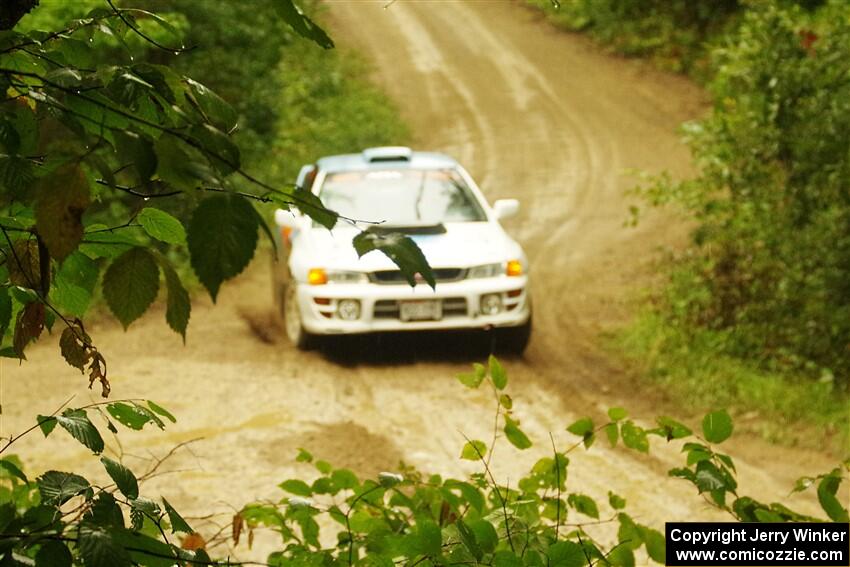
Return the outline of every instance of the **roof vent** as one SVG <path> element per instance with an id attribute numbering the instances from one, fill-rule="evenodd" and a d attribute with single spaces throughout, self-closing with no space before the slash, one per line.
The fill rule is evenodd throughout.
<path id="1" fill-rule="evenodd" d="M 409 147 L 395 146 L 379 147 L 365 149 L 362 153 L 364 160 L 369 163 L 381 162 L 404 161 L 410 161 L 413 153 Z"/>

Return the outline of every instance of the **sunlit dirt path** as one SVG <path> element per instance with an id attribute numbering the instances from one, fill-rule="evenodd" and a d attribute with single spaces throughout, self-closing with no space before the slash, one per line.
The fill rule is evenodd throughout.
<path id="1" fill-rule="evenodd" d="M 549 431 L 561 448 L 573 441 L 563 428 L 579 416 L 622 404 L 640 418 L 672 413 L 697 426 L 690 408 L 676 408 L 658 394 L 646 391 L 599 346 L 599 335 L 625 321 L 632 294 L 652 281 L 651 262 L 659 247 L 681 244 L 686 231 L 678 224 L 656 213 L 634 228 L 623 228 L 630 202 L 623 192 L 636 183 L 629 170 L 689 172 L 689 155 L 676 136 L 677 125 L 704 112 L 704 94 L 685 80 L 652 71 L 643 64 L 607 56 L 581 38 L 555 31 L 519 3 L 495 1 L 396 1 L 388 9 L 384 1 L 329 1 L 331 28 L 339 45 L 359 49 L 374 63 L 375 79 L 390 93 L 413 128 L 417 148 L 449 152 L 465 163 L 490 199 L 515 196 L 523 202 L 523 214 L 505 224 L 527 248 L 532 264 L 536 332 L 525 358 L 506 361 L 518 416 L 536 444 L 526 455 L 501 445 L 494 458 L 498 478 L 513 482 L 540 456 L 550 451 Z M 152 455 L 161 456 L 178 443 L 197 439 L 162 467 L 175 473 L 152 480 L 142 491 L 150 496 L 162 494 L 190 516 L 215 510 L 227 512 L 250 500 L 283 496 L 275 485 L 288 476 L 312 476 L 311 467 L 293 462 L 298 446 L 366 476 L 397 468 L 400 461 L 443 474 L 461 474 L 477 467 L 457 459 L 464 435 L 488 439 L 494 410 L 492 396 L 463 389 L 452 376 L 487 355 L 477 337 L 407 337 L 338 343 L 318 352 L 298 353 L 274 329 L 267 254 L 259 255 L 249 271 L 223 291 L 216 307 L 202 299 L 194 309 L 186 347 L 166 327 L 161 309 L 148 315 L 125 334 L 118 324 L 103 323 L 91 329 L 94 340 L 110 360 L 114 398 L 151 398 L 172 410 L 180 421 L 163 432 L 125 433 L 108 444 L 132 466 L 142 470 Z M 714 517 L 691 488 L 666 476 L 666 469 L 681 463 L 677 448 L 656 444 L 650 457 L 607 448 L 600 441 L 589 454 L 574 453 L 570 470 L 570 487 L 604 499 L 610 489 L 623 495 L 640 521 L 659 527 L 666 521 Z M 82 377 L 60 360 L 57 335 L 33 346 L 24 365 L 2 360 L 2 435 L 28 428 L 37 413 L 49 413 L 74 394 L 73 406 L 95 399 Z M 771 446 L 752 438 L 732 442 L 744 491 L 766 499 L 784 499 L 796 475 L 827 470 L 833 463 L 818 453 Z M 30 473 L 78 466 L 105 482 L 99 463 L 67 436 L 57 433 L 45 441 L 35 434 L 19 442 L 15 452 L 26 455 Z M 262 557 L 271 540 L 260 538 L 254 552 L 238 551 L 239 557 Z M 790 500 L 810 508 L 808 499 Z"/>

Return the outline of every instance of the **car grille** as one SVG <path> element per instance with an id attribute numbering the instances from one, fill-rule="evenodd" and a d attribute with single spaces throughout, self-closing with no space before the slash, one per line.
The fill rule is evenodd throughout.
<path id="1" fill-rule="evenodd" d="M 443 318 L 465 316 L 469 313 L 466 298 L 458 297 L 456 298 L 448 298 L 442 299 L 442 312 Z M 375 303 L 373 317 L 376 319 L 399 319 L 399 302 L 396 300 L 380 300 Z"/>
<path id="2" fill-rule="evenodd" d="M 374 283 L 386 285 L 392 285 L 407 284 L 408 282 L 403 273 L 399 270 L 384 270 L 373 272 L 369 274 L 370 281 Z M 465 278 L 467 270 L 460 268 L 438 268 L 433 270 L 436 282 L 443 283 L 459 281 Z M 419 281 L 425 281 L 417 279 Z"/>

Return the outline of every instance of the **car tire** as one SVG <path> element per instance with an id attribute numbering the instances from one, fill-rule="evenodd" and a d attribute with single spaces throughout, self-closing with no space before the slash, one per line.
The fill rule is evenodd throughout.
<path id="1" fill-rule="evenodd" d="M 300 309 L 297 302 L 295 281 L 290 277 L 289 281 L 283 286 L 282 301 L 282 313 L 285 333 L 292 344 L 299 350 L 309 350 L 316 347 L 317 337 L 304 329 L 301 318 Z"/>
<path id="2" fill-rule="evenodd" d="M 532 331 L 532 317 L 530 313 L 526 322 L 519 326 L 496 329 L 497 333 L 496 342 L 496 348 L 499 352 L 510 355 L 521 356 L 526 349 L 530 340 Z"/>

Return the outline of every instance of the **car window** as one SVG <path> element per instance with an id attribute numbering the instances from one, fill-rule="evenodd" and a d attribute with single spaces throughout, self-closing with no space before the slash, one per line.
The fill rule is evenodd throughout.
<path id="1" fill-rule="evenodd" d="M 331 173 L 326 176 L 319 194 L 325 206 L 347 217 L 359 220 L 384 221 L 390 224 L 433 224 L 449 222 L 473 222 L 487 220 L 484 212 L 474 195 L 456 170 L 385 169 Z"/>

